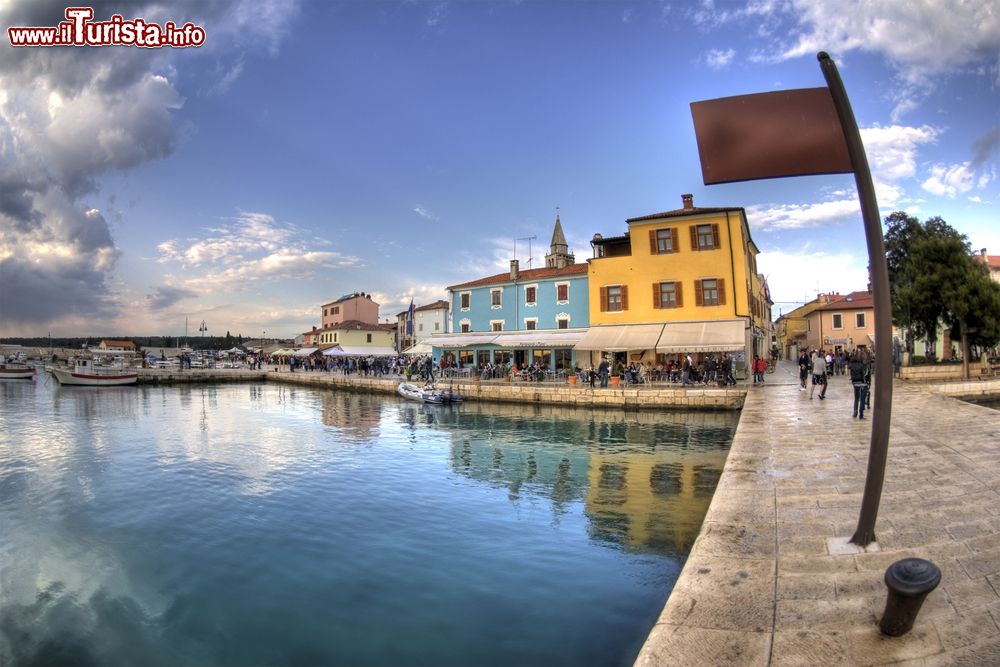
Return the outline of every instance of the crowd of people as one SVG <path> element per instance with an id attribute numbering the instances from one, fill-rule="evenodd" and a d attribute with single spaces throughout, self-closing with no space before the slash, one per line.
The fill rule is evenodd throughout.
<path id="1" fill-rule="evenodd" d="M 798 359 L 800 391 L 806 391 L 808 382 L 812 381 L 809 390 L 809 399 L 813 400 L 819 387 L 818 400 L 825 400 L 830 376 L 848 374 L 854 393 L 852 418 L 864 419 L 864 411 L 870 408 L 870 391 L 874 367 L 874 357 L 867 348 L 858 348 L 849 353 L 845 350 L 831 351 L 820 349 L 810 351 L 804 348 Z"/>

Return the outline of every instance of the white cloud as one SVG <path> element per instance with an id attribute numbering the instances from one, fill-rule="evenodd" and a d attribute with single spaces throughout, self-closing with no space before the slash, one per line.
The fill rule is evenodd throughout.
<path id="1" fill-rule="evenodd" d="M 731 48 L 726 50 L 712 49 L 704 56 L 705 62 L 710 69 L 719 70 L 724 68 L 730 64 L 737 52 Z"/>
<path id="2" fill-rule="evenodd" d="M 786 313 L 796 304 L 811 300 L 819 292 L 838 292 L 845 294 L 852 291 L 865 289 L 868 283 L 867 256 L 802 251 L 798 253 L 779 250 L 765 250 L 757 256 L 758 270 L 767 277 L 772 299 L 776 302 L 775 317 L 780 307 Z"/>
<path id="3" fill-rule="evenodd" d="M 895 125 L 884 127 L 876 125 L 872 127 L 860 130 L 865 149 L 874 178 L 892 181 L 913 177 L 916 173 L 917 153 L 921 146 L 935 143 L 942 130 L 928 126 L 914 127 Z"/>
<path id="4" fill-rule="evenodd" d="M 921 186 L 926 191 L 938 196 L 956 197 L 959 193 L 965 193 L 976 187 L 983 188 L 991 181 L 991 174 L 982 174 L 978 180 L 975 173 L 971 168 L 969 161 L 961 164 L 951 165 L 933 165 L 930 170 L 930 177 L 923 182 Z"/>
<path id="5" fill-rule="evenodd" d="M 761 205 L 748 206 L 746 209 L 748 221 L 752 229 L 767 232 L 809 228 L 817 228 L 834 226 L 852 219 L 857 219 L 861 216 L 858 201 L 855 197 L 808 204 L 783 204 L 767 206 Z"/>
<path id="6" fill-rule="evenodd" d="M 440 218 L 434 215 L 424 207 L 420 205 L 414 207 L 413 211 L 422 217 L 429 220 L 436 221 Z"/>

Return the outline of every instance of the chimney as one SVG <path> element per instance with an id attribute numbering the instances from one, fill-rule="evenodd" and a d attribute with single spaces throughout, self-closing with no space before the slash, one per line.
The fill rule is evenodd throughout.
<path id="1" fill-rule="evenodd" d="M 519 260 L 513 258 L 510 262 L 510 277 L 512 281 L 516 281 L 519 276 Z"/>
<path id="2" fill-rule="evenodd" d="M 693 200 L 693 194 L 681 194 L 684 209 L 694 209 Z"/>
<path id="3" fill-rule="evenodd" d="M 987 256 L 987 250 L 986 248 L 982 248 L 980 251 L 981 257 L 986 258 Z"/>

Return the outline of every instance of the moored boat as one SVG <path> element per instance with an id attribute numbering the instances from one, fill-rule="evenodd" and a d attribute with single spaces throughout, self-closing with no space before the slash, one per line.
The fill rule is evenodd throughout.
<path id="1" fill-rule="evenodd" d="M 423 401 L 424 392 L 422 388 L 414 384 L 406 382 L 401 382 L 397 388 L 397 393 L 403 397 L 410 400 Z"/>
<path id="2" fill-rule="evenodd" d="M 121 363 L 101 364 L 95 364 L 93 359 L 83 357 L 74 360 L 73 370 L 54 367 L 47 368 L 61 385 L 92 386 L 108 386 L 133 385 L 137 383 L 138 375 L 136 371 L 124 368 Z"/>
<path id="3" fill-rule="evenodd" d="M 30 379 L 35 375 L 36 369 L 32 366 L 28 366 L 16 354 L 12 359 L 7 360 L 4 355 L 0 355 L 0 380 L 7 379 Z"/>

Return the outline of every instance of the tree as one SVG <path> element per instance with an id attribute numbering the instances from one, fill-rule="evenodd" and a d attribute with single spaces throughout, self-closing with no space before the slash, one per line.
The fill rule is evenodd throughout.
<path id="1" fill-rule="evenodd" d="M 944 321 L 947 310 L 943 289 L 956 281 L 963 281 L 971 261 L 968 240 L 939 217 L 933 217 L 922 223 L 904 212 L 896 211 L 885 218 L 887 228 L 885 236 L 886 257 L 888 266 L 893 320 L 897 325 L 906 327 L 913 336 L 927 338 L 932 344 L 936 341 L 939 324 Z M 912 341 L 908 336 L 907 345 L 908 349 Z"/>
<path id="2" fill-rule="evenodd" d="M 966 266 L 966 276 L 944 287 L 943 295 L 948 305 L 948 311 L 945 316 L 945 322 L 950 325 L 952 337 L 961 339 L 964 377 L 969 378 L 968 362 L 970 358 L 970 345 L 982 348 L 994 347 L 1000 340 L 1000 285 L 992 280 L 985 265 L 970 258 Z"/>

